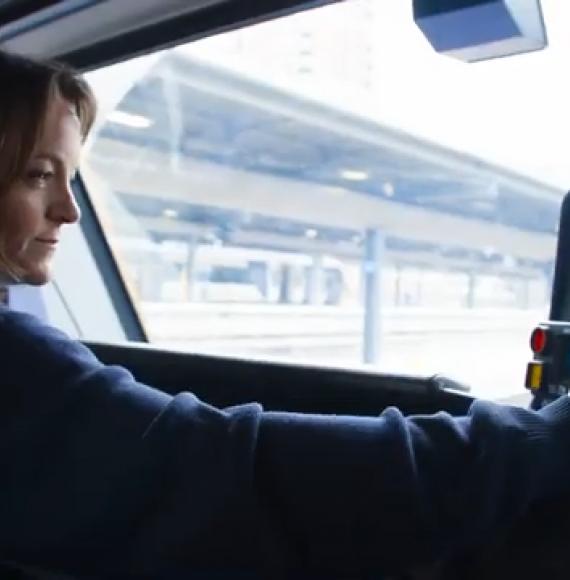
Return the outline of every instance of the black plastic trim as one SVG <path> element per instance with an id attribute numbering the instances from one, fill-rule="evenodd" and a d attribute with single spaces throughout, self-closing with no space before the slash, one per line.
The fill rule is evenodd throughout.
<path id="1" fill-rule="evenodd" d="M 61 0 L 5 0 L 0 3 L 0 26 L 2 26 L 27 17 L 42 10 L 48 9 L 61 4 Z"/>
<path id="2" fill-rule="evenodd" d="M 553 281 L 549 319 L 556 321 L 570 321 L 570 192 L 565 195 L 562 202 L 559 221 L 557 248 L 555 264 L 554 279 Z"/>
<path id="3" fill-rule="evenodd" d="M 146 345 L 85 342 L 103 363 L 127 367 L 139 381 L 173 395 L 189 390 L 202 400 L 220 408 L 250 402 L 260 402 L 266 410 L 309 413 L 342 414 L 375 416 L 388 406 L 396 406 L 405 413 L 434 413 L 442 409 L 456 416 L 465 414 L 473 400 L 469 395 L 441 388 L 441 377 L 427 377 L 384 374 L 371 371 L 333 368 L 282 362 L 253 360 L 166 350 Z"/>
<path id="4" fill-rule="evenodd" d="M 101 224 L 84 183 L 79 175 L 74 181 L 73 188 L 82 216 L 80 224 L 110 297 L 118 317 L 128 340 L 140 342 L 148 342 L 147 336 L 140 318 L 137 312 L 112 252 L 104 230 Z"/>

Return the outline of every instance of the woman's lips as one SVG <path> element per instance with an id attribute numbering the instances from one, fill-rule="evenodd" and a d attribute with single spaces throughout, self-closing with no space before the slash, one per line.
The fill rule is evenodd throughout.
<path id="1" fill-rule="evenodd" d="M 58 239 L 40 238 L 36 238 L 35 241 L 43 246 L 51 249 L 55 249 L 58 243 Z"/>

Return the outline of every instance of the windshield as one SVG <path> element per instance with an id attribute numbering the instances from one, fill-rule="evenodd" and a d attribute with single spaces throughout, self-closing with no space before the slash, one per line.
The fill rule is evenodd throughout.
<path id="1" fill-rule="evenodd" d="M 498 399 L 523 391 L 530 330 L 548 314 L 559 207 L 570 176 L 564 137 L 570 134 L 565 67 L 570 41 L 564 30 L 570 5 L 554 0 L 542 2 L 549 40 L 547 50 L 470 65 L 435 53 L 413 22 L 412 3 L 399 0 L 356 0 L 339 3 L 199 41 L 103 69 L 88 75 L 101 103 L 101 113 L 81 169 L 151 342 L 195 352 L 274 358 L 350 367 L 364 364 L 380 371 L 414 374 L 446 374 L 471 386 L 476 395 Z"/>

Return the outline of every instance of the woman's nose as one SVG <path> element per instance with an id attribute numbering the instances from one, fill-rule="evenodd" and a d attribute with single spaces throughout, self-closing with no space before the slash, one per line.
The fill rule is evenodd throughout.
<path id="1" fill-rule="evenodd" d="M 70 224 L 78 222 L 81 215 L 79 207 L 76 201 L 70 184 L 67 184 L 58 194 L 51 205 L 50 210 L 50 219 L 59 223 L 65 223 Z"/>

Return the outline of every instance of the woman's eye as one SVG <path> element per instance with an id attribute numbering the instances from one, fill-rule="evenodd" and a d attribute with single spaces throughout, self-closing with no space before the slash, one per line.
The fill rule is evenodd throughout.
<path id="1" fill-rule="evenodd" d="M 54 175 L 52 171 L 36 170 L 30 170 L 27 174 L 27 178 L 35 182 L 44 182 L 50 179 Z"/>

